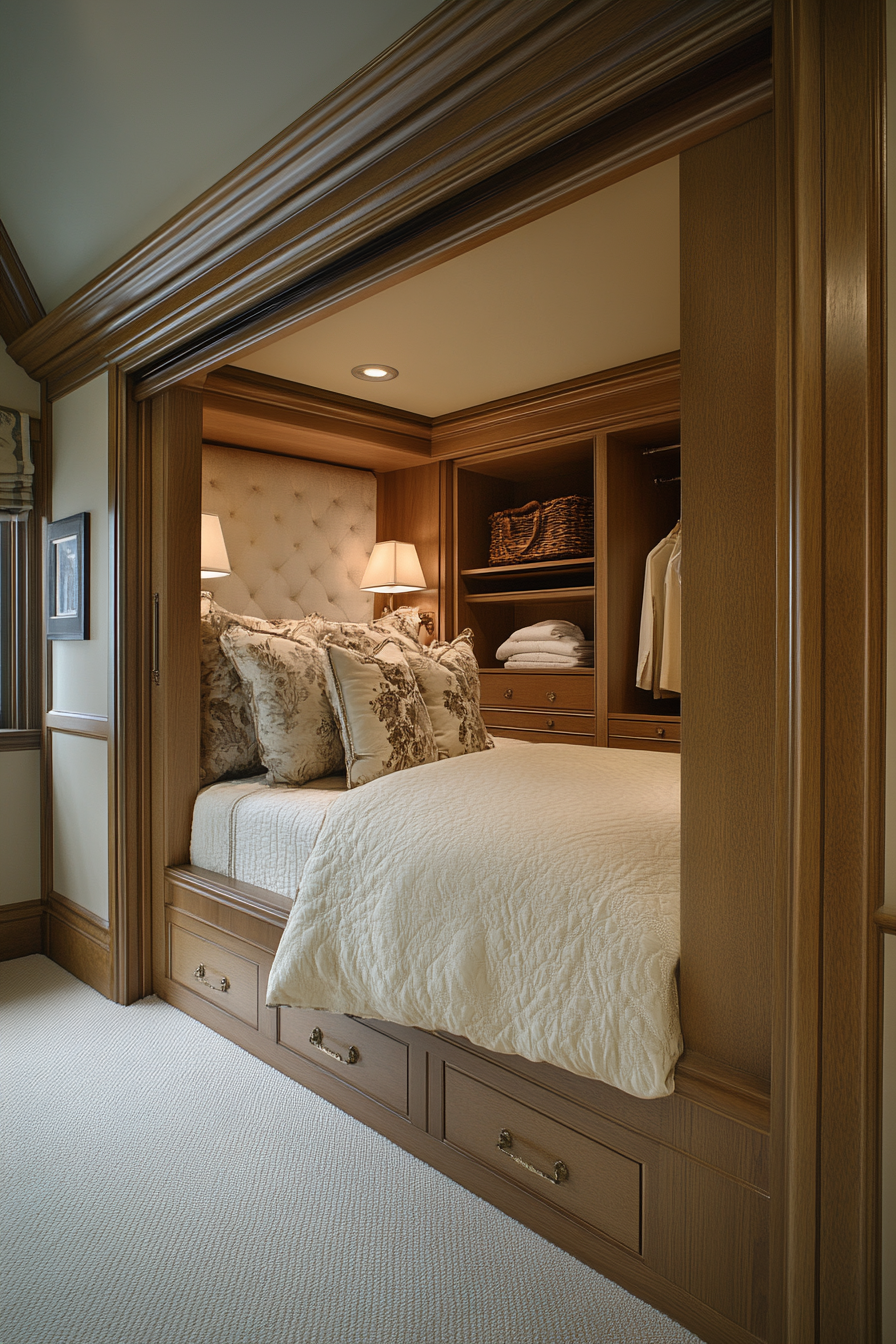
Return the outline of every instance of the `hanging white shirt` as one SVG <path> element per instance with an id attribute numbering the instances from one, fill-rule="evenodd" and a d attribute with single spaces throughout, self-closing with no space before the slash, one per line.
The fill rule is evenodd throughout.
<path id="1" fill-rule="evenodd" d="M 663 628 L 665 612 L 665 575 L 681 525 L 677 524 L 671 533 L 659 543 L 648 555 L 645 566 L 645 579 L 642 606 L 636 686 L 659 693 L 659 679 L 663 640 Z"/>

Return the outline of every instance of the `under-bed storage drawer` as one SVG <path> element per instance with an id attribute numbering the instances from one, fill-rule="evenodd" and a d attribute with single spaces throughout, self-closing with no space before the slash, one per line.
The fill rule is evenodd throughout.
<path id="1" fill-rule="evenodd" d="M 258 1025 L 258 1002 L 259 968 L 257 963 L 232 952 L 175 924 L 169 924 L 169 975 L 172 980 L 202 997 L 224 1011 L 257 1029 Z"/>
<path id="2" fill-rule="evenodd" d="M 635 1252 L 641 1252 L 641 1164 L 447 1066 L 444 1073 L 444 1133 L 445 1141 Z"/>
<path id="3" fill-rule="evenodd" d="M 405 1044 L 350 1017 L 313 1010 L 281 1007 L 279 1011 L 278 1043 L 325 1069 L 401 1114 L 408 1113 L 408 1050 Z"/>

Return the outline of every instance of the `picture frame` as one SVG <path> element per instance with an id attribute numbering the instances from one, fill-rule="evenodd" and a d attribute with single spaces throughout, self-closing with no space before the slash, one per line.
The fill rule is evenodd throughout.
<path id="1" fill-rule="evenodd" d="M 46 631 L 48 640 L 89 640 L 89 513 L 85 512 L 48 523 L 46 538 Z"/>

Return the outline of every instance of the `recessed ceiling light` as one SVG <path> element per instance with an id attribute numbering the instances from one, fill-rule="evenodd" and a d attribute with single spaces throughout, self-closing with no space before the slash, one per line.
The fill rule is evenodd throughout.
<path id="1" fill-rule="evenodd" d="M 375 363 L 368 363 L 354 367 L 351 371 L 353 376 L 363 381 L 380 382 L 392 380 L 398 376 L 398 370 L 388 365 Z"/>

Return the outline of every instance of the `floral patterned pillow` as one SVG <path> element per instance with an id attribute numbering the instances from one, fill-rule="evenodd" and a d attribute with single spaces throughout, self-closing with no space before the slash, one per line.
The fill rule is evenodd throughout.
<path id="1" fill-rule="evenodd" d="M 345 754 L 348 788 L 358 787 L 384 775 L 436 761 L 438 754 L 433 728 L 413 674 L 400 648 L 391 640 L 379 643 L 371 654 L 346 646 L 332 640 L 326 640 L 323 648 L 328 689 L 337 718 Z"/>
<path id="2" fill-rule="evenodd" d="M 331 622 L 315 614 L 306 619 L 313 623 L 320 641 L 366 653 L 371 654 L 387 639 L 399 646 L 403 652 L 411 651 L 419 653 L 423 647 L 419 641 L 420 619 L 419 613 L 415 608 L 405 607 L 393 612 L 387 613 L 370 623 L 344 622 Z"/>
<path id="3" fill-rule="evenodd" d="M 217 604 L 210 593 L 202 592 L 200 611 L 200 782 L 203 787 L 221 778 L 236 777 L 259 772 L 262 768 L 250 702 L 238 673 L 220 644 L 220 634 L 231 623 L 236 623 L 247 629 L 275 633 L 307 643 L 316 643 L 316 635 L 308 619 L 264 619 L 229 612 Z"/>
<path id="4" fill-rule="evenodd" d="M 248 629 L 234 621 L 220 634 L 221 644 L 236 669 L 248 693 L 258 741 L 260 757 L 273 783 L 304 784 L 339 770 L 344 762 L 342 747 L 326 689 L 323 654 L 314 641 Z"/>
<path id="5" fill-rule="evenodd" d="M 434 643 L 423 653 L 406 655 L 432 722 L 440 759 L 490 749 L 494 744 L 485 727 L 479 710 L 480 687 L 477 661 L 473 653 L 471 632 L 467 630 L 450 643 Z"/>

